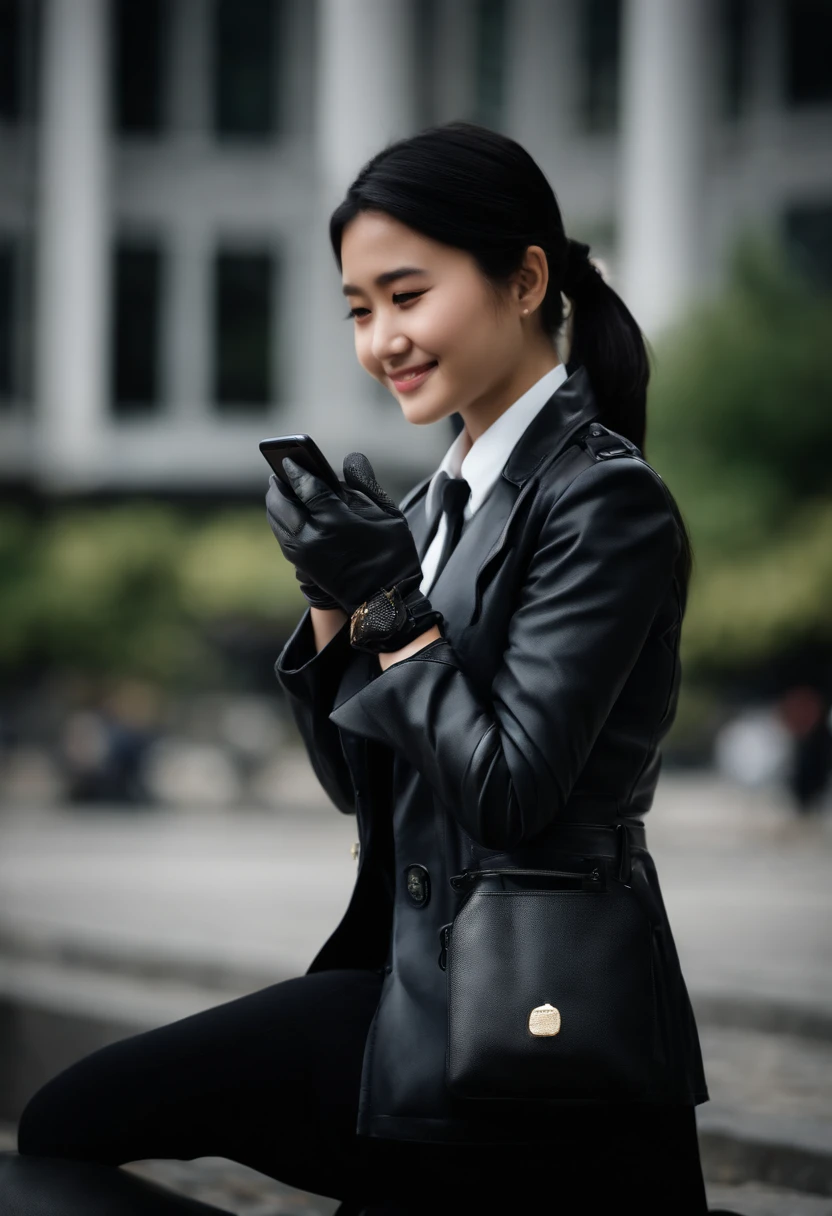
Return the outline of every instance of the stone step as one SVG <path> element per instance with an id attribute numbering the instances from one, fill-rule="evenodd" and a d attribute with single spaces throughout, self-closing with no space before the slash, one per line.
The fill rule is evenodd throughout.
<path id="1" fill-rule="evenodd" d="M 702 1023 L 700 1032 L 711 1101 L 697 1109 L 705 1168 L 710 1180 L 727 1183 L 757 1182 L 774 1184 L 817 1195 L 832 1195 L 832 1041 L 750 1028 Z M 7 1015 L 0 1072 L 5 1078 L 4 1091 L 12 1106 L 0 1111 L 0 1117 L 15 1118 L 27 1093 L 74 1059 L 108 1041 L 189 1015 L 281 978 L 260 976 L 263 982 L 210 988 L 187 982 L 187 968 L 175 978 L 149 980 L 141 968 L 136 976 L 97 968 L 18 958 L 0 958 L 0 990 Z"/>
<path id="2" fill-rule="evenodd" d="M 723 1184 L 707 1183 L 708 1202 L 711 1209 L 724 1209 L 740 1216 L 832 1216 L 832 1200 L 777 1187 L 769 1187 L 754 1182 L 733 1186 Z"/>
<path id="3" fill-rule="evenodd" d="M 817 1196 L 832 1197 L 832 1042 L 737 1027 L 706 1026 L 701 1027 L 701 1039 L 711 1101 L 696 1109 L 704 1169 L 710 1181 L 732 1184 L 753 1182 L 785 1187 Z"/>
<path id="4" fill-rule="evenodd" d="M 802 1039 L 832 1042 L 832 1009 L 793 1000 L 785 1000 L 772 996 L 752 996 L 742 993 L 718 993 L 694 991 L 691 996 L 699 1029 L 710 1026 L 730 1029 L 755 1030 L 777 1035 L 784 1034 Z"/>
<path id="5" fill-rule="evenodd" d="M 205 1202 L 210 1202 L 234 1212 L 239 1216 L 332 1216 L 338 1206 L 335 1200 L 297 1191 L 244 1166 L 226 1159 L 205 1157 L 187 1161 L 159 1160 L 131 1163 L 123 1168 L 169 1187 L 174 1191 Z M 810 1195 L 782 1188 L 753 1183 L 730 1185 L 726 1183 L 707 1182 L 709 1207 L 727 1209 L 739 1216 L 832 1216 L 832 1199 Z M 0 1151 L 16 1150 L 16 1136 L 13 1124 L 0 1124 Z"/>
<path id="6" fill-rule="evenodd" d="M 225 1208 L 240 1216 L 332 1216 L 340 1204 L 337 1200 L 298 1191 L 252 1169 L 224 1158 L 206 1157 L 192 1161 L 162 1160 L 133 1163 L 125 1167 L 138 1175 L 149 1179 L 191 1198 Z"/>
<path id="7" fill-rule="evenodd" d="M 234 1212 L 238 1216 L 332 1216 L 338 1206 L 338 1201 L 300 1191 L 238 1163 L 224 1158 L 206 1157 L 190 1160 L 163 1159 L 130 1163 L 121 1168 L 166 1187 L 178 1194 Z M 17 1145 L 15 1124 L 0 1122 L 0 1151 L 16 1151 Z"/>

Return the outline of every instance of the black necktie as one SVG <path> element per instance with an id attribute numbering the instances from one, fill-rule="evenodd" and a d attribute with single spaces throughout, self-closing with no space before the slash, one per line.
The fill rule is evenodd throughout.
<path id="1" fill-rule="evenodd" d="M 446 533 L 437 568 L 433 578 L 432 585 L 436 582 L 459 539 L 464 524 L 464 510 L 470 496 L 471 490 L 470 484 L 463 478 L 450 477 L 443 469 L 439 475 L 437 483 L 441 505 L 446 518 Z"/>

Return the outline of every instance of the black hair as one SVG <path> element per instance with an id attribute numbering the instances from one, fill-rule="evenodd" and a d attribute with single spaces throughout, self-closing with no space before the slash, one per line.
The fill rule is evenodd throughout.
<path id="1" fill-rule="evenodd" d="M 330 239 L 339 270 L 344 226 L 362 211 L 380 210 L 431 239 L 470 253 L 489 285 L 498 293 L 521 266 L 528 245 L 539 245 L 546 254 L 549 272 L 548 288 L 539 310 L 542 327 L 553 341 L 564 321 L 563 294 L 575 304 L 568 372 L 581 364 L 588 375 L 603 424 L 636 444 L 644 455 L 647 389 L 650 371 L 646 346 L 640 328 L 623 301 L 589 259 L 589 246 L 567 237 L 557 199 L 549 182 L 531 155 L 511 137 L 474 123 L 458 120 L 425 129 L 388 145 L 366 162 L 329 219 Z M 682 583 L 685 596 L 692 560 L 689 535 L 677 507 L 682 536 Z"/>

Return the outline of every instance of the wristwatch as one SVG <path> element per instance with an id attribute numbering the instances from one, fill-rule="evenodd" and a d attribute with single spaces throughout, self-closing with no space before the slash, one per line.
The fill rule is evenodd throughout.
<path id="1" fill-rule="evenodd" d="M 381 588 L 377 594 L 357 607 L 350 617 L 350 643 L 357 649 L 376 654 L 398 650 L 434 625 L 445 621 L 440 611 L 433 609 L 429 601 L 410 580 L 388 588 Z"/>

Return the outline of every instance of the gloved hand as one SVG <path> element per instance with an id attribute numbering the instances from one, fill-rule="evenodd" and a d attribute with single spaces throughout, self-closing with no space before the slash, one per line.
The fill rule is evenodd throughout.
<path id="1" fill-rule="evenodd" d="M 341 606 L 336 599 L 324 591 L 311 578 L 307 573 L 296 566 L 295 574 L 300 585 L 300 589 L 309 604 L 314 607 L 322 609 L 341 609 Z"/>
<path id="2" fill-rule="evenodd" d="M 299 583 L 301 591 L 307 601 L 311 606 L 322 609 L 341 609 L 341 606 L 335 598 L 320 588 L 307 572 L 300 567 L 295 566 L 295 575 Z M 277 494 L 288 500 L 292 497 L 289 491 L 285 490 L 277 476 L 273 473 L 270 478 L 270 486 L 267 495 L 267 513 L 270 496 Z"/>
<path id="3" fill-rule="evenodd" d="M 286 456 L 283 463 L 296 497 L 289 496 L 272 476 L 266 499 L 268 521 L 285 557 L 314 584 L 338 603 L 348 615 L 383 588 L 399 585 L 403 596 L 419 587 L 423 574 L 415 542 L 403 512 L 378 484 L 368 458 L 361 451 L 347 454 L 343 462 L 345 498 L 341 499 L 323 481 Z"/>

